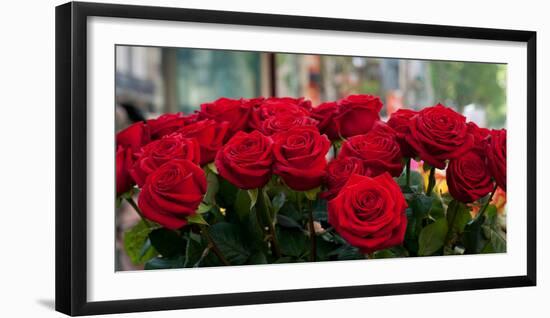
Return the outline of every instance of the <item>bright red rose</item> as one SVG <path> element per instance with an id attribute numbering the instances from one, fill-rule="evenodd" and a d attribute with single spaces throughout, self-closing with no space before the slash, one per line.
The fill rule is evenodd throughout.
<path id="1" fill-rule="evenodd" d="M 356 174 L 352 175 L 336 197 L 328 203 L 328 221 L 343 238 L 350 244 L 357 247 L 364 253 L 369 253 L 398 245 L 403 242 L 407 224 L 406 210 L 407 204 L 399 186 L 389 174 L 385 173 L 373 178 Z"/>
<path id="2" fill-rule="evenodd" d="M 378 97 L 371 95 L 351 95 L 338 101 L 338 113 L 333 117 L 337 128 L 340 135 L 346 138 L 357 135 L 364 134 L 370 131 L 376 122 L 380 121 L 379 113 L 383 105 Z"/>
<path id="3" fill-rule="evenodd" d="M 457 200 L 465 203 L 469 203 L 477 200 L 483 197 L 492 191 L 493 185 L 489 171 L 485 163 L 485 158 L 475 151 L 470 151 L 457 158 L 450 160 L 446 172 L 446 179 L 450 194 Z"/>
<path id="4" fill-rule="evenodd" d="M 250 133 L 240 132 L 233 136 L 223 148 L 219 150 L 215 160 L 215 164 L 221 176 L 239 188 L 244 189 L 253 189 L 263 187 L 269 180 L 272 173 L 273 156 L 272 155 L 272 140 L 256 130 Z"/>
<path id="5" fill-rule="evenodd" d="M 394 130 L 385 124 L 378 122 L 370 132 L 364 135 L 357 135 L 346 140 L 343 144 L 338 157 L 354 157 L 363 160 L 366 175 L 373 176 L 379 175 L 385 172 L 389 172 L 392 176 L 397 177 L 401 174 L 403 169 L 402 160 L 402 156 L 396 134 Z"/>
<path id="6" fill-rule="evenodd" d="M 406 140 L 406 136 L 410 134 L 410 126 L 411 118 L 415 116 L 417 113 L 416 111 L 408 109 L 400 109 L 393 113 L 392 113 L 390 118 L 387 122 L 388 125 L 396 131 L 397 136 L 401 151 L 403 156 L 409 158 L 415 158 L 416 154 L 413 148 L 408 144 Z"/>
<path id="7" fill-rule="evenodd" d="M 506 154 L 506 145 L 507 141 L 506 134 L 506 129 L 502 129 L 500 130 L 491 130 L 489 138 L 486 152 L 487 156 L 487 163 L 490 171 L 498 186 L 502 188 L 506 192 L 507 177 Z"/>
<path id="8" fill-rule="evenodd" d="M 201 109 L 199 117 L 201 119 L 212 119 L 220 123 L 225 122 L 229 122 L 229 133 L 232 135 L 239 131 L 247 129 L 250 114 L 252 110 L 253 103 L 246 99 L 233 99 L 222 97 L 213 102 L 201 104 Z"/>
<path id="9" fill-rule="evenodd" d="M 193 138 L 185 138 L 182 134 L 174 133 L 163 137 L 144 146 L 138 154 L 132 170 L 130 172 L 133 178 L 139 187 L 142 187 L 145 182 L 147 176 L 163 164 L 174 159 L 186 159 L 198 164 L 200 163 L 200 152 L 199 143 Z"/>
<path id="10" fill-rule="evenodd" d="M 275 160 L 274 169 L 274 173 L 278 175 L 282 178 L 289 188 L 298 191 L 302 191 L 309 190 L 321 185 L 327 163 L 325 157 L 330 147 L 330 142 L 326 136 L 319 133 L 315 127 L 309 127 L 296 127 L 284 132 L 282 132 L 274 136 L 274 145 L 273 152 Z"/>
<path id="11" fill-rule="evenodd" d="M 200 146 L 200 165 L 204 165 L 214 161 L 217 152 L 223 145 L 224 140 L 228 138 L 229 123 L 225 122 L 219 123 L 214 120 L 201 120 L 183 127 L 177 131 L 179 133 L 185 137 L 190 138 L 195 138 L 198 142 Z"/>
<path id="12" fill-rule="evenodd" d="M 419 157 L 430 165 L 440 169 L 444 169 L 446 164 L 446 160 L 456 158 L 468 151 L 471 147 L 473 143 L 473 136 L 468 133 L 468 128 L 466 124 L 466 118 L 453 110 L 440 104 L 424 108 L 415 116 L 411 119 L 410 127 L 411 133 L 406 136 L 406 140 L 419 156 Z"/>
<path id="13" fill-rule="evenodd" d="M 327 191 L 322 193 L 320 197 L 330 200 L 334 198 L 348 180 L 350 176 L 354 174 L 365 175 L 364 165 L 362 160 L 354 157 L 338 157 L 328 163 L 326 171 L 325 182 L 328 189 Z"/>
<path id="14" fill-rule="evenodd" d="M 175 230 L 187 224 L 186 216 L 194 215 L 206 192 L 207 188 L 207 180 L 204 172 L 199 166 L 188 160 L 182 160 L 176 159 L 168 162 L 162 165 L 148 176 L 140 194 L 138 200 L 138 205 L 145 217 L 169 229 Z"/>
<path id="15" fill-rule="evenodd" d="M 311 113 L 311 117 L 318 121 L 317 127 L 322 134 L 326 134 L 330 140 L 336 140 L 340 139 L 338 128 L 334 119 L 338 111 L 338 106 L 336 102 L 325 102 L 312 109 Z"/>
<path id="16" fill-rule="evenodd" d="M 316 127 L 317 121 L 310 117 L 304 116 L 300 116 L 296 117 L 291 114 L 279 114 L 268 118 L 262 123 L 261 132 L 269 136 L 281 132 L 286 131 L 294 127 L 309 126 Z"/>
<path id="17" fill-rule="evenodd" d="M 485 152 L 488 141 L 488 137 L 490 132 L 490 130 L 486 128 L 481 128 L 477 126 L 474 122 L 468 122 L 467 125 L 468 131 L 473 137 L 474 141 L 472 145 L 475 151 L 484 156 L 485 156 Z"/>
<path id="18" fill-rule="evenodd" d="M 302 99 L 286 98 L 273 98 L 273 97 L 265 100 L 253 107 L 253 111 L 251 116 L 250 127 L 251 129 L 262 130 L 262 126 L 264 121 L 271 117 L 283 114 L 289 116 L 302 117 L 306 117 L 310 116 L 309 108 L 311 108 L 311 103 Z"/>
<path id="19" fill-rule="evenodd" d="M 188 116 L 184 116 L 183 113 L 167 113 L 162 115 L 155 119 L 151 119 L 147 121 L 147 125 L 151 128 L 151 136 L 152 140 L 157 140 L 164 136 L 172 133 L 176 131 L 182 127 L 187 123 L 193 120 L 193 115 Z"/>
<path id="20" fill-rule="evenodd" d="M 122 130 L 116 134 L 116 143 L 117 147 L 121 146 L 125 148 L 130 148 L 133 152 L 137 152 L 144 145 L 150 142 L 151 138 L 150 127 L 143 122 L 138 122 L 133 124 Z"/>
<path id="21" fill-rule="evenodd" d="M 116 192 L 117 196 L 130 190 L 133 186 L 135 184 L 129 172 L 133 164 L 133 153 L 131 148 L 125 148 L 119 145 L 116 152 L 116 160 L 115 164 L 116 172 Z"/>

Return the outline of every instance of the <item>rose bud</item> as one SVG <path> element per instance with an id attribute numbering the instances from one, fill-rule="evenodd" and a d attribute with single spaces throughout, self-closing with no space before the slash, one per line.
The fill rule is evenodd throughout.
<path id="1" fill-rule="evenodd" d="M 493 185 L 489 171 L 485 163 L 484 157 L 475 151 L 470 151 L 458 158 L 450 160 L 449 164 L 446 171 L 446 178 L 449 191 L 453 198 L 461 202 L 468 203 L 475 201 L 483 197 L 492 191 Z"/>
<path id="2" fill-rule="evenodd" d="M 400 109 L 395 112 L 391 114 L 391 116 L 387 122 L 388 125 L 396 131 L 397 137 L 400 147 L 403 156 L 409 158 L 415 158 L 416 154 L 413 148 L 407 143 L 406 138 L 410 133 L 410 126 L 411 118 L 415 116 L 417 113 L 416 111 L 408 109 Z"/>
<path id="3" fill-rule="evenodd" d="M 304 116 L 295 116 L 291 114 L 279 114 L 274 116 L 270 117 L 263 122 L 261 132 L 268 136 L 281 132 L 286 131 L 294 127 L 309 126 L 316 127 L 317 121 L 310 117 Z"/>
<path id="4" fill-rule="evenodd" d="M 330 140 L 339 140 L 340 138 L 338 131 L 338 128 L 334 119 L 338 111 L 338 106 L 336 102 L 326 102 L 321 104 L 314 108 L 311 112 L 311 117 L 318 121 L 317 127 L 322 134 L 326 134 Z"/>
<path id="5" fill-rule="evenodd" d="M 466 124 L 466 118 L 453 110 L 440 104 L 424 108 L 415 116 L 411 119 L 410 127 L 411 133 L 406 136 L 406 140 L 411 146 L 422 160 L 438 169 L 444 169 L 446 165 L 446 160 L 457 158 L 469 150 L 473 143 L 473 136 L 468 133 L 468 128 Z"/>
<path id="6" fill-rule="evenodd" d="M 202 200 L 207 188 L 207 180 L 204 172 L 199 166 L 188 160 L 175 159 L 164 164 L 147 176 L 146 180 L 138 199 L 138 205 L 145 217 L 169 229 L 173 230 L 178 229 L 187 224 L 187 217 L 195 214 L 198 207 Z"/>
<path id="7" fill-rule="evenodd" d="M 121 146 L 125 148 L 130 148 L 134 152 L 139 151 L 142 146 L 150 142 L 151 138 L 150 131 L 150 127 L 143 122 L 138 122 L 133 124 L 122 130 L 116 134 L 116 143 L 117 147 Z"/>
<path id="8" fill-rule="evenodd" d="M 296 127 L 284 132 L 282 132 L 274 136 L 274 145 L 273 152 L 275 160 L 274 169 L 274 173 L 278 175 L 282 178 L 289 188 L 298 191 L 302 191 L 309 190 L 321 185 L 327 163 L 325 157 L 331 145 L 326 135 L 321 135 L 315 127 Z"/>
<path id="9" fill-rule="evenodd" d="M 362 160 L 354 157 L 338 157 L 328 163 L 326 171 L 325 182 L 327 186 L 328 190 L 322 193 L 320 197 L 330 200 L 336 196 L 340 190 L 348 180 L 351 175 L 354 174 L 364 175 L 365 171 Z"/>
<path id="10" fill-rule="evenodd" d="M 225 122 L 229 122 L 229 134 L 233 135 L 237 132 L 248 128 L 249 117 L 252 110 L 253 103 L 245 99 L 233 99 L 222 97 L 213 102 L 201 104 L 201 110 L 199 114 L 199 119 L 211 119 L 220 123 Z"/>
<path id="11" fill-rule="evenodd" d="M 346 138 L 357 135 L 364 134 L 370 131 L 376 122 L 380 120 L 379 114 L 383 104 L 377 96 L 369 95 L 351 95 L 338 101 L 338 113 L 334 116 L 334 120 L 339 133 L 342 137 Z"/>
<path id="12" fill-rule="evenodd" d="M 358 135 L 350 138 L 343 143 L 339 157 L 354 157 L 362 160 L 365 168 L 365 174 L 372 177 L 388 171 L 393 177 L 397 177 L 403 172 L 402 156 L 396 134 L 394 130 L 385 124 L 379 121 L 370 132 L 364 135 Z"/>
<path id="13" fill-rule="evenodd" d="M 115 166 L 116 170 L 116 192 L 117 196 L 130 190 L 133 186 L 135 184 L 134 181 L 130 175 L 129 172 L 133 164 L 133 156 L 131 148 L 126 148 L 119 146 L 116 152 L 116 162 Z"/>
<path id="14" fill-rule="evenodd" d="M 283 114 L 296 117 L 309 117 L 310 115 L 309 109 L 311 108 L 311 103 L 302 99 L 286 98 L 272 98 L 274 97 L 264 100 L 253 108 L 250 124 L 251 129 L 262 130 L 263 122 L 271 117 Z"/>
<path id="15" fill-rule="evenodd" d="M 215 164 L 220 175 L 234 185 L 241 189 L 253 189 L 263 187 L 270 179 L 272 172 L 273 157 L 272 154 L 272 140 L 257 131 L 250 132 L 252 133 L 239 132 L 229 140 L 227 144 L 221 149 L 218 152 L 215 159 Z"/>
<path id="16" fill-rule="evenodd" d="M 500 130 L 491 130 L 486 151 L 487 159 L 487 163 L 490 171 L 498 186 L 502 188 L 506 192 L 507 175 L 506 170 L 506 145 L 507 141 L 506 134 L 506 129 L 502 129 Z"/>
<path id="17" fill-rule="evenodd" d="M 225 122 L 219 123 L 213 120 L 202 120 L 185 126 L 178 131 L 178 133 L 187 138 L 193 138 L 198 141 L 200 148 L 200 165 L 205 165 L 214 161 L 217 152 L 223 145 L 224 140 L 228 138 L 229 123 Z"/>
<path id="18" fill-rule="evenodd" d="M 132 170 L 130 172 L 133 178 L 139 187 L 142 187 L 145 181 L 147 176 L 163 164 L 174 159 L 186 159 L 191 161 L 196 164 L 199 164 L 200 160 L 200 152 L 199 143 L 193 138 L 186 138 L 177 133 L 174 133 L 163 137 L 144 146 L 138 154 Z"/>
<path id="19" fill-rule="evenodd" d="M 373 178 L 356 174 L 352 175 L 336 197 L 328 202 L 328 221 L 343 238 L 350 244 L 358 248 L 364 253 L 369 253 L 402 244 L 407 226 L 406 208 L 407 204 L 399 186 L 387 172 Z"/>
<path id="20" fill-rule="evenodd" d="M 176 131 L 182 127 L 189 122 L 193 121 L 195 117 L 194 115 L 184 116 L 183 113 L 168 113 L 162 115 L 155 119 L 151 119 L 146 122 L 150 127 L 152 140 L 157 140 L 164 136 L 172 133 Z"/>

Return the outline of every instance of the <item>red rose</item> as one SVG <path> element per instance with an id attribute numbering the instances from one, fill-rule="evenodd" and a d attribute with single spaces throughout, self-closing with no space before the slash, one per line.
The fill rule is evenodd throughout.
<path id="1" fill-rule="evenodd" d="M 450 160 L 446 172 L 446 179 L 450 194 L 457 200 L 465 203 L 469 203 L 475 201 L 491 192 L 493 188 L 493 184 L 483 156 L 473 150 L 455 159 Z"/>
<path id="2" fill-rule="evenodd" d="M 338 101 L 338 113 L 333 117 L 337 128 L 340 135 L 346 138 L 357 135 L 364 134 L 370 131 L 375 123 L 380 120 L 379 113 L 383 105 L 378 97 L 370 95 L 351 95 Z"/>
<path id="3" fill-rule="evenodd" d="M 317 127 L 322 134 L 326 134 L 330 140 L 336 140 L 340 139 L 337 126 L 334 118 L 338 110 L 338 106 L 336 102 L 325 102 L 312 109 L 311 113 L 311 117 L 318 121 Z"/>
<path id="4" fill-rule="evenodd" d="M 273 160 L 272 153 L 272 140 L 257 131 L 250 132 L 252 133 L 239 132 L 229 140 L 227 144 L 219 151 L 215 159 L 215 164 L 221 176 L 239 188 L 244 189 L 253 189 L 262 187 L 268 182 L 271 176 Z"/>
<path id="5" fill-rule="evenodd" d="M 151 119 L 147 121 L 148 126 L 150 126 L 152 139 L 155 140 L 159 139 L 164 136 L 172 133 L 176 131 L 187 123 L 193 120 L 193 115 L 186 117 L 181 113 L 168 113 L 162 115 L 155 119 Z"/>
<path id="6" fill-rule="evenodd" d="M 362 160 L 365 168 L 365 174 L 371 176 L 379 175 L 385 172 L 389 172 L 392 176 L 397 177 L 401 174 L 403 169 L 402 162 L 402 157 L 396 135 L 395 131 L 385 124 L 378 122 L 370 132 L 364 135 L 357 135 L 346 140 L 342 145 L 339 157 L 354 157 Z"/>
<path id="7" fill-rule="evenodd" d="M 273 116 L 284 114 L 289 116 L 302 117 L 310 115 L 309 109 L 311 108 L 311 103 L 302 99 L 286 98 L 276 98 L 272 97 L 265 100 L 253 107 L 253 110 L 250 123 L 250 127 L 253 129 L 261 130 L 264 121 Z"/>
<path id="8" fill-rule="evenodd" d="M 143 147 L 137 156 L 138 157 L 133 166 L 133 168 L 130 172 L 139 187 L 142 187 L 145 182 L 147 176 L 163 164 L 174 159 L 187 159 L 199 165 L 200 159 L 200 152 L 199 143 L 194 139 L 186 138 L 177 133 L 173 133 L 150 143 Z"/>
<path id="9" fill-rule="evenodd" d="M 282 132 L 274 136 L 274 146 L 273 151 L 275 160 L 274 169 L 274 173 L 280 176 L 291 190 L 303 191 L 312 189 L 320 185 L 325 174 L 325 170 L 327 163 L 325 157 L 331 145 L 329 139 L 324 135 L 320 135 L 316 128 L 312 127 L 296 127 L 284 132 Z"/>
<path id="10" fill-rule="evenodd" d="M 261 132 L 269 136 L 281 132 L 286 131 L 294 127 L 309 126 L 316 127 L 317 121 L 310 117 L 304 116 L 295 116 L 291 114 L 279 114 L 268 118 L 262 123 Z"/>
<path id="11" fill-rule="evenodd" d="M 129 126 L 116 134 L 116 143 L 117 147 L 120 146 L 132 149 L 133 152 L 137 152 L 144 145 L 150 142 L 151 138 L 150 131 L 150 127 L 143 122 L 138 122 Z"/>
<path id="12" fill-rule="evenodd" d="M 483 155 L 484 157 L 485 155 L 485 150 L 487 145 L 487 141 L 490 131 L 489 129 L 485 128 L 481 128 L 477 126 L 474 122 L 469 122 L 467 123 L 468 133 L 472 135 L 474 141 L 472 146 L 478 153 Z"/>
<path id="13" fill-rule="evenodd" d="M 330 200 L 334 198 L 348 180 L 351 175 L 355 174 L 364 175 L 365 171 L 362 160 L 354 157 L 338 157 L 328 163 L 326 171 L 325 181 L 328 191 L 322 193 L 321 197 Z"/>
<path id="14" fill-rule="evenodd" d="M 406 136 L 410 134 L 410 126 L 411 118 L 414 117 L 417 113 L 416 111 L 408 109 L 400 109 L 393 113 L 392 113 L 390 118 L 387 122 L 388 125 L 396 131 L 397 136 L 401 151 L 404 157 L 411 158 L 415 158 L 416 154 L 413 148 L 408 144 L 406 140 Z"/>
<path id="15" fill-rule="evenodd" d="M 345 240 L 352 245 L 357 247 L 364 253 L 369 253 L 398 245 L 403 242 L 407 224 L 406 210 L 407 204 L 399 186 L 389 174 L 386 173 L 373 178 L 356 174 L 352 175 L 336 197 L 328 203 L 328 221 Z"/>
<path id="16" fill-rule="evenodd" d="M 239 131 L 247 129 L 250 114 L 253 104 L 250 100 L 242 99 L 231 99 L 223 97 L 213 102 L 202 104 L 199 119 L 212 119 L 220 123 L 225 122 L 229 122 L 229 133 L 232 135 Z"/>
<path id="17" fill-rule="evenodd" d="M 468 133 L 468 129 L 466 123 L 466 118 L 453 110 L 442 105 L 438 105 L 422 109 L 418 114 L 411 119 L 410 127 L 411 133 L 405 137 L 407 141 L 419 156 L 419 157 L 430 165 L 440 169 L 444 169 L 446 164 L 446 160 L 456 158 L 463 154 L 470 149 L 473 143 L 473 136 Z"/>
<path id="18" fill-rule="evenodd" d="M 502 129 L 500 130 L 491 130 L 489 138 L 486 152 L 487 156 L 487 163 L 490 171 L 498 186 L 502 188 L 506 192 L 507 176 L 506 167 L 506 145 L 507 141 L 506 134 L 506 129 Z"/>
<path id="19" fill-rule="evenodd" d="M 198 142 L 200 146 L 200 164 L 203 165 L 213 162 L 217 152 L 223 145 L 224 140 L 228 137 L 229 123 L 225 122 L 219 123 L 213 120 L 202 120 L 185 126 L 178 130 L 177 132 L 188 138 L 195 138 Z"/>
<path id="20" fill-rule="evenodd" d="M 133 163 L 133 153 L 131 148 L 125 148 L 119 145 L 116 152 L 116 162 L 115 166 L 116 170 L 116 192 L 117 196 L 130 190 L 134 186 L 134 181 L 129 173 Z"/>
<path id="21" fill-rule="evenodd" d="M 186 217 L 195 214 L 198 207 L 202 200 L 207 188 L 207 180 L 204 172 L 199 166 L 188 160 L 171 160 L 161 166 L 147 177 L 144 185 L 138 199 L 138 204 L 144 216 L 149 219 L 160 224 L 166 228 L 175 230 L 187 224 Z"/>

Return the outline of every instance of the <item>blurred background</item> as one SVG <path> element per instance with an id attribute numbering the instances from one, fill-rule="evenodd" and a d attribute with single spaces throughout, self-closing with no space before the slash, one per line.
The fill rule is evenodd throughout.
<path id="1" fill-rule="evenodd" d="M 351 94 L 371 94 L 379 96 L 384 104 L 381 116 L 385 119 L 393 112 L 400 108 L 418 109 L 440 103 L 453 108 L 482 127 L 501 128 L 505 126 L 506 116 L 506 65 L 498 64 L 341 56 L 250 52 L 200 49 L 122 46 L 116 46 L 116 127 L 119 131 L 134 122 L 169 112 L 180 112 L 189 113 L 199 109 L 201 103 L 212 101 L 220 97 L 241 98 L 280 96 L 304 97 L 312 101 L 314 106 L 326 101 L 333 101 Z M 139 217 L 127 204 L 123 204 L 117 212 L 116 270 L 137 270 L 143 267 L 132 264 L 123 250 L 123 233 L 139 221 Z"/>
<path id="2" fill-rule="evenodd" d="M 190 113 L 199 108 L 201 103 L 212 101 L 220 97 L 247 98 L 262 96 L 281 96 L 304 97 L 311 100 L 314 106 L 322 102 L 336 100 L 350 94 L 360 93 L 378 95 L 385 104 L 381 114 L 384 118 L 401 107 L 417 109 L 435 104 L 439 102 L 453 108 L 481 126 L 498 129 L 505 125 L 506 113 L 506 65 L 485 63 L 436 61 L 382 58 L 273 53 L 177 48 L 116 46 L 116 81 L 117 129 L 123 128 L 130 122 L 168 112 L 179 112 Z"/>

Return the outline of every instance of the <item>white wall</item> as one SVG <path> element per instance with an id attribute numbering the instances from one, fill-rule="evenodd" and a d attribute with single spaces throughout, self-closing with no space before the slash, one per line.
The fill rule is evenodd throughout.
<path id="1" fill-rule="evenodd" d="M 63 315 L 53 312 L 54 281 L 54 7 L 63 1 L 8 1 L 2 6 L 0 34 L 2 41 L 0 52 L 0 108 L 3 116 L 0 122 L 0 288 L 2 295 L 1 317 L 59 317 Z M 544 1 L 516 1 L 508 3 L 501 1 L 359 1 L 348 0 L 299 2 L 294 0 L 259 1 L 231 0 L 179 0 L 113 1 L 119 3 L 148 4 L 213 9 L 395 21 L 536 30 L 538 34 L 538 177 L 538 252 L 539 258 L 538 287 L 355 299 L 208 309 L 125 315 L 119 317 L 179 317 L 183 316 L 220 317 L 340 316 L 439 317 L 491 316 L 500 317 L 549 314 L 550 272 L 544 269 L 549 257 L 550 231 L 544 231 L 550 219 L 544 200 L 547 195 L 544 180 L 550 180 L 549 170 L 543 168 L 550 151 L 547 139 L 550 134 L 550 107 L 550 92 L 546 89 L 550 84 L 550 72 L 548 68 L 550 52 L 550 23 L 546 17 L 549 11 Z"/>

